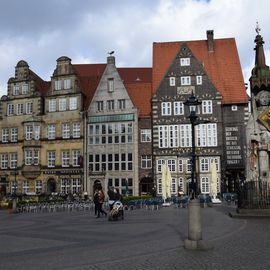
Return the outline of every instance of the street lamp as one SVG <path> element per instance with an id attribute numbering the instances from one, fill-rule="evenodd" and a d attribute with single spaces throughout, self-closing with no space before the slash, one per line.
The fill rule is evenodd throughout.
<path id="1" fill-rule="evenodd" d="M 203 102 L 200 102 L 194 94 L 193 91 L 191 95 L 184 103 L 184 105 L 188 106 L 190 114 L 189 117 L 191 125 L 192 144 L 191 159 L 191 190 L 191 199 L 194 199 L 197 194 L 197 190 L 196 171 L 196 161 L 195 142 L 195 126 L 201 123 L 202 122 L 198 121 L 198 117 L 196 113 L 197 106 L 198 106 Z"/>
<path id="2" fill-rule="evenodd" d="M 196 113 L 197 105 L 198 107 L 201 103 L 194 94 L 193 91 L 191 95 L 184 103 L 184 105 L 188 106 L 189 110 L 189 117 L 191 125 L 192 144 L 191 159 L 191 166 L 192 164 L 191 173 L 191 190 L 192 188 L 191 200 L 189 204 L 188 225 L 188 237 L 185 241 L 185 248 L 195 250 L 200 249 L 198 250 L 203 250 L 213 248 L 209 245 L 202 241 L 202 224 L 200 203 L 197 197 L 197 192 L 196 169 L 196 163 L 195 140 L 195 126 L 202 123 L 206 123 L 210 121 L 204 121 L 198 120 L 198 117 Z"/>
<path id="3" fill-rule="evenodd" d="M 13 171 L 14 177 L 14 182 L 13 187 L 12 200 L 13 198 L 12 203 L 12 209 L 13 213 L 16 213 L 17 203 L 17 196 L 16 192 L 17 186 L 16 178 L 17 174 L 17 166 L 14 167 L 14 173 Z"/>

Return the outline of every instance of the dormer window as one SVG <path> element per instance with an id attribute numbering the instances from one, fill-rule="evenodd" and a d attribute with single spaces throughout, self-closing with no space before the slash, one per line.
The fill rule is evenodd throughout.
<path id="1" fill-rule="evenodd" d="M 114 79 L 112 78 L 108 78 L 108 92 L 114 92 Z"/>
<path id="2" fill-rule="evenodd" d="M 175 77 L 171 77 L 169 78 L 170 80 L 170 86 L 175 86 Z"/>
<path id="3" fill-rule="evenodd" d="M 22 94 L 28 94 L 29 92 L 29 85 L 26 83 L 22 85 Z"/>
<path id="4" fill-rule="evenodd" d="M 190 58 L 180 58 L 180 65 L 183 66 L 190 66 Z"/>
<path id="5" fill-rule="evenodd" d="M 55 83 L 55 90 L 61 90 L 62 86 L 61 88 L 61 80 L 56 80 Z"/>
<path id="6" fill-rule="evenodd" d="M 71 79 L 65 79 L 64 82 L 64 89 L 70 89 L 71 87 Z"/>
<path id="7" fill-rule="evenodd" d="M 16 96 L 14 95 L 19 95 L 19 85 L 14 85 L 13 90 L 13 95 Z"/>
<path id="8" fill-rule="evenodd" d="M 198 85 L 202 85 L 202 76 L 196 76 L 196 84 Z"/>
<path id="9" fill-rule="evenodd" d="M 185 76 L 181 77 L 181 85 L 191 85 L 191 77 L 189 76 Z"/>

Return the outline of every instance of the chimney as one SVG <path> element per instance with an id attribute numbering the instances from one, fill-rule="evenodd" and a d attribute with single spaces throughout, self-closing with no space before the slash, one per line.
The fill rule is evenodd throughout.
<path id="1" fill-rule="evenodd" d="M 214 52 L 214 30 L 207 30 L 207 47 L 209 52 Z"/>
<path id="2" fill-rule="evenodd" d="M 115 65 L 115 57 L 110 55 L 110 56 L 107 57 L 107 64 L 111 64 Z"/>

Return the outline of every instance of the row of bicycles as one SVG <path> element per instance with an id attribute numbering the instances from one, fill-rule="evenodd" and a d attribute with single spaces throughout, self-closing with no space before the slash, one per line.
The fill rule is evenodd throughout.
<path id="1" fill-rule="evenodd" d="M 21 213 L 45 213 L 61 212 L 84 211 L 90 211 L 94 210 L 95 206 L 93 201 L 87 201 L 81 200 L 83 201 L 78 201 L 48 202 L 26 203 L 17 205 L 16 212 Z M 177 197 L 169 198 L 165 200 L 161 197 L 157 197 L 145 199 L 137 199 L 131 200 L 123 203 L 125 210 L 144 209 L 151 210 L 157 210 L 161 208 L 161 207 L 173 205 L 180 208 L 187 208 L 189 201 L 189 196 L 183 196 L 181 197 Z M 110 208 L 108 202 L 104 202 L 103 206 L 105 210 Z"/>
<path id="2" fill-rule="evenodd" d="M 39 213 L 44 212 L 42 213 L 57 212 L 62 212 L 67 211 L 65 212 L 80 211 L 89 211 L 94 209 L 94 203 L 90 201 L 86 202 L 56 202 L 36 203 L 27 203 L 22 205 L 18 205 L 17 208 L 17 212 L 20 213 Z"/>

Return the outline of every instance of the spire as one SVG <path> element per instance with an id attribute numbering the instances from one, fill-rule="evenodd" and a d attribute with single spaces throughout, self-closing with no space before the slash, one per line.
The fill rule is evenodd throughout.
<path id="1" fill-rule="evenodd" d="M 256 46 L 254 50 L 256 51 L 255 66 L 256 67 L 267 67 L 265 63 L 265 56 L 263 46 L 264 42 L 262 36 L 260 34 L 261 29 L 259 27 L 258 22 L 256 22 L 256 26 L 255 30 L 257 34 L 255 39 L 254 41 L 256 44 Z"/>
<path id="2" fill-rule="evenodd" d="M 255 66 L 252 70 L 252 75 L 250 79 L 250 88 L 254 95 L 261 91 L 259 90 L 268 89 L 269 92 L 270 90 L 270 73 L 269 66 L 266 65 L 264 50 L 263 45 L 264 43 L 263 38 L 260 34 L 261 29 L 260 28 L 258 24 L 258 22 L 256 22 L 256 26 L 255 30 L 257 34 L 254 41 L 256 44 L 255 49 L 254 47 L 255 53 Z"/>

